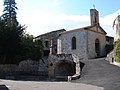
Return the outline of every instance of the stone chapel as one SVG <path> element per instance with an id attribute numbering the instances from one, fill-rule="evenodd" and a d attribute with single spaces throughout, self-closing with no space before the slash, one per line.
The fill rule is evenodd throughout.
<path id="1" fill-rule="evenodd" d="M 39 39 L 42 40 L 42 41 L 44 48 L 43 56 L 49 56 L 50 52 L 51 49 L 52 51 L 52 54 L 72 54 L 76 55 L 81 59 L 95 58 L 105 56 L 106 54 L 106 48 L 105 48 L 107 44 L 106 43 L 106 34 L 107 34 L 104 29 L 100 26 L 99 19 L 99 12 L 95 9 L 90 9 L 90 17 L 91 25 L 89 26 L 78 28 L 71 30 L 66 31 L 65 29 L 62 29 L 50 32 L 37 36 L 35 39 Z M 109 37 L 108 38 L 109 40 Z M 51 48 L 52 46 L 52 49 Z"/>
<path id="2" fill-rule="evenodd" d="M 74 54 L 76 55 L 81 59 L 95 58 L 105 56 L 106 52 L 105 48 L 106 44 L 106 34 L 107 34 L 104 29 L 100 26 L 99 19 L 99 12 L 95 9 L 90 9 L 90 13 L 91 25 L 89 26 L 78 28 L 60 33 L 57 41 L 57 54 L 63 54 L 61 53 L 68 54 Z"/>

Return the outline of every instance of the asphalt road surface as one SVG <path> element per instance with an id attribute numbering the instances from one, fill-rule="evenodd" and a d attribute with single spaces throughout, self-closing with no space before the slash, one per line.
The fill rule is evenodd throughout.
<path id="1" fill-rule="evenodd" d="M 82 74 L 80 79 L 74 81 L 72 82 L 76 83 L 88 84 L 100 87 L 103 87 L 104 89 L 105 90 L 120 90 L 120 67 L 114 65 L 108 64 L 110 63 L 103 58 L 99 59 L 86 61 L 82 61 L 85 63 L 85 66 L 84 66 Z"/>

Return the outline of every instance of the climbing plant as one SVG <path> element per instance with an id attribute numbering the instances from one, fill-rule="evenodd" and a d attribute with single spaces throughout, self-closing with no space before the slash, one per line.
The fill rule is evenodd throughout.
<path id="1" fill-rule="evenodd" d="M 120 40 L 117 40 L 114 44 L 114 54 L 113 55 L 114 61 L 119 62 L 120 62 Z"/>

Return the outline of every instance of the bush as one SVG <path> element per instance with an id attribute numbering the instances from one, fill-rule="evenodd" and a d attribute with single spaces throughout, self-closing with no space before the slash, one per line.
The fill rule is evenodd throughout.
<path id="1" fill-rule="evenodd" d="M 119 62 L 120 62 L 120 40 L 117 40 L 114 44 L 114 54 L 113 55 L 114 61 Z"/>

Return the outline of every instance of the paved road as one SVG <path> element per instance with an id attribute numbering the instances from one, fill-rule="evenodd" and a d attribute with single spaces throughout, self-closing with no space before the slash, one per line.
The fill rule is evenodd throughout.
<path id="1" fill-rule="evenodd" d="M 31 81 L 33 82 L 29 81 L 20 81 L 4 80 L 0 80 L 0 90 L 104 90 L 102 89 L 109 90 L 120 90 L 120 67 L 115 66 L 110 64 L 106 61 L 103 59 L 98 59 L 100 60 L 96 60 L 82 61 L 86 64 L 84 68 L 83 69 L 82 75 L 80 79 L 72 81 L 73 82 L 37 82 Z"/>
<path id="2" fill-rule="evenodd" d="M 103 88 L 101 87 L 96 86 L 92 85 L 83 84 L 81 83 L 77 83 L 63 82 L 37 82 L 23 81 L 8 81 L 10 80 L 4 81 L 3 79 L 2 84 L 5 84 L 6 86 L 6 88 L 4 89 L 0 89 L 1 90 L 103 90 Z"/>
<path id="3" fill-rule="evenodd" d="M 113 65 L 109 64 L 106 60 L 102 59 L 98 59 L 96 60 L 82 61 L 86 64 L 85 67 L 84 66 L 83 71 L 80 79 L 74 81 L 72 82 L 79 83 L 94 85 L 100 87 L 102 87 L 106 90 L 120 90 L 120 67 Z"/>

